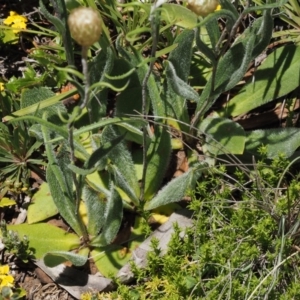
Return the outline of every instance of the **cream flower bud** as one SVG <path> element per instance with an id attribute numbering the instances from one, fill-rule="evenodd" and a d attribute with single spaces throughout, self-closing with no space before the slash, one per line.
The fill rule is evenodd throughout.
<path id="1" fill-rule="evenodd" d="M 90 8 L 84 7 L 80 7 L 71 11 L 68 19 L 68 23 L 71 34 L 74 39 L 79 45 L 83 46 L 88 47 L 92 45 L 99 40 L 100 36 L 102 32 L 102 21 L 101 17 L 98 12 Z"/>
<path id="2" fill-rule="evenodd" d="M 214 12 L 219 4 L 218 0 L 187 0 L 187 8 L 188 8 L 198 15 L 204 17 L 213 12 Z"/>

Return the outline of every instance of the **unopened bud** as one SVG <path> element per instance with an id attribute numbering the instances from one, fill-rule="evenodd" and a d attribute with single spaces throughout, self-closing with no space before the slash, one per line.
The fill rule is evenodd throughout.
<path id="1" fill-rule="evenodd" d="M 200 16 L 202 16 L 204 17 L 213 12 L 214 12 L 219 4 L 218 0 L 187 0 L 187 8 L 188 8 L 195 13 Z"/>
<path id="2" fill-rule="evenodd" d="M 74 39 L 79 45 L 83 46 L 88 47 L 92 45 L 99 40 L 100 36 L 102 32 L 102 21 L 101 17 L 98 12 L 91 8 L 84 7 L 80 7 L 71 11 L 68 19 L 68 23 L 71 34 Z"/>

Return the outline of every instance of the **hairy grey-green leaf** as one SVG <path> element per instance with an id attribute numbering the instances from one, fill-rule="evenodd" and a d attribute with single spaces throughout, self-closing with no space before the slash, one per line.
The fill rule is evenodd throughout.
<path id="1" fill-rule="evenodd" d="M 66 160 L 63 154 L 57 159 L 53 149 L 53 145 L 49 143 L 50 134 L 48 128 L 43 126 L 42 129 L 45 145 L 48 160 L 48 164 L 46 172 L 46 177 L 53 200 L 57 208 L 61 215 L 76 233 L 80 236 L 84 235 L 85 231 L 84 227 L 81 221 L 76 213 L 77 212 L 72 187 L 70 181 L 70 174 L 63 174 L 67 170 L 67 166 L 65 164 Z M 64 164 L 61 166 L 58 164 L 60 163 Z"/>
<path id="2" fill-rule="evenodd" d="M 248 112 L 253 109 L 263 105 L 287 94 L 299 87 L 300 75 L 299 71 L 300 55 L 300 47 L 297 45 L 286 45 L 288 46 L 281 47 L 277 49 L 268 56 L 261 66 L 259 66 L 254 75 L 254 78 L 243 87 L 236 96 L 231 99 L 225 109 L 223 109 L 224 113 L 231 116 L 237 116 Z M 271 71 L 274 76 L 269 76 Z"/>
<path id="3" fill-rule="evenodd" d="M 123 213 L 123 205 L 122 200 L 115 188 L 113 184 L 111 186 L 111 196 L 107 200 L 105 211 L 105 219 L 104 217 L 105 222 L 101 234 L 94 239 L 92 241 L 91 245 L 95 247 L 103 247 L 110 244 L 116 236 L 119 230 L 122 221 Z"/>
<path id="4" fill-rule="evenodd" d="M 242 79 L 248 68 L 249 63 L 268 45 L 272 32 L 272 20 L 270 16 L 270 12 L 266 11 L 261 18 L 259 18 L 254 22 L 252 26 L 247 28 L 243 34 L 238 38 L 234 44 L 226 53 L 223 58 L 219 61 L 215 77 L 214 91 L 211 93 L 212 78 L 209 80 L 202 93 L 196 110 L 201 112 L 203 114 L 208 110 L 221 93 L 231 89 Z"/>
<path id="5" fill-rule="evenodd" d="M 66 31 L 66 30 L 65 26 L 61 20 L 53 15 L 49 12 L 48 11 L 44 4 L 42 0 L 40 0 L 39 3 L 40 9 L 42 13 L 47 19 L 49 21 L 55 26 L 57 31 L 62 35 L 64 35 Z"/>
<path id="6" fill-rule="evenodd" d="M 258 154 L 257 149 L 263 145 L 267 147 L 267 154 L 269 158 L 273 158 L 280 154 L 284 154 L 288 157 L 290 157 L 300 145 L 300 132 L 298 128 L 277 128 L 275 129 L 268 129 L 256 130 L 247 132 L 246 137 L 246 150 L 254 154 Z"/>
<path id="7" fill-rule="evenodd" d="M 164 205 L 171 203 L 180 201 L 185 196 L 188 189 L 194 187 L 196 181 L 201 174 L 200 171 L 193 168 L 190 168 L 187 172 L 180 176 L 170 181 L 167 185 L 163 187 L 155 197 L 150 201 L 145 203 L 144 210 L 151 210 Z"/>
<path id="8" fill-rule="evenodd" d="M 165 127 L 160 126 L 156 126 L 153 138 L 151 143 L 147 152 L 147 166 L 145 182 L 145 187 L 144 200 L 147 201 L 153 198 L 154 195 L 158 192 L 160 188 L 168 166 L 170 161 L 171 153 L 171 144 L 170 135 L 167 131 Z"/>
<path id="9" fill-rule="evenodd" d="M 212 19 L 211 21 L 206 24 L 207 33 L 208 33 L 210 41 L 211 41 L 212 49 L 215 49 L 217 44 L 219 40 L 221 35 L 220 30 L 219 23 L 218 19 Z"/>
<path id="10" fill-rule="evenodd" d="M 86 263 L 88 258 L 85 256 L 79 255 L 75 253 L 71 252 L 63 251 L 51 251 L 46 254 L 43 259 L 46 266 L 50 267 L 54 267 L 65 262 L 70 261 L 73 265 L 78 266 L 82 266 Z"/>
<path id="11" fill-rule="evenodd" d="M 243 128 L 237 123 L 231 120 L 225 118 L 213 117 L 207 117 L 202 122 L 199 127 L 199 134 L 205 134 L 205 143 L 202 147 L 209 153 L 215 155 L 227 153 L 236 154 L 243 154 L 245 145 L 245 132 Z"/>
<path id="12" fill-rule="evenodd" d="M 166 79 L 163 84 L 161 98 L 163 102 L 159 104 L 164 107 L 164 116 L 172 117 L 180 121 L 180 129 L 185 132 L 189 130 L 189 126 L 185 125 L 189 123 L 189 117 L 187 111 L 186 98 L 177 94 L 174 90 L 174 83 L 173 78 L 167 75 Z M 176 48 L 170 52 L 169 58 L 169 62 L 171 62 L 174 67 L 177 77 L 186 83 L 190 72 L 190 68 L 192 51 L 194 36 L 194 32 L 191 30 L 184 30 L 174 39 L 174 44 L 178 44 Z M 179 88 L 175 88 L 177 91 L 179 94 Z M 195 99 L 195 94 L 191 96 Z"/>
<path id="13" fill-rule="evenodd" d="M 88 227 L 88 233 L 93 236 L 96 236 L 104 225 L 105 223 L 105 214 L 106 200 L 106 196 L 93 189 L 87 185 L 84 185 L 83 189 L 82 198 L 87 208 L 88 224 L 87 229 Z"/>
<path id="14" fill-rule="evenodd" d="M 101 50 L 100 52 L 93 60 L 90 64 L 90 78 L 91 84 L 102 81 L 103 82 L 107 82 L 106 74 L 111 74 L 114 64 L 115 56 L 111 48 L 109 47 Z M 106 115 L 108 94 L 108 89 L 104 87 L 98 92 L 92 91 L 90 101 L 88 106 L 92 108 L 90 111 L 92 118 L 94 122 L 98 120 Z"/>
<path id="15" fill-rule="evenodd" d="M 170 52 L 168 59 L 172 64 L 174 67 L 176 71 L 177 76 L 185 82 L 187 82 L 190 71 L 191 60 L 193 43 L 194 39 L 194 31 L 192 30 L 185 29 L 178 35 L 176 37 L 174 41 L 174 44 L 178 44 L 176 48 Z"/>
<path id="16" fill-rule="evenodd" d="M 139 199 L 135 192 L 128 182 L 128 181 L 122 172 L 114 165 L 110 165 L 108 168 L 108 169 L 114 176 L 114 182 L 116 186 L 117 187 L 122 189 L 134 204 L 134 205 L 139 206 Z"/>
<path id="17" fill-rule="evenodd" d="M 197 92 L 189 85 L 177 76 L 176 71 L 171 61 L 167 61 L 165 62 L 166 70 L 166 74 L 168 78 L 170 85 L 175 93 L 179 96 L 186 99 L 191 100 L 198 102 L 199 98 L 199 96 Z"/>
<path id="18" fill-rule="evenodd" d="M 200 29 L 198 26 L 195 31 L 195 38 L 196 44 L 198 48 L 198 50 L 206 56 L 211 62 L 211 63 L 215 64 L 216 62 L 216 57 L 212 49 L 207 46 L 206 43 L 203 42 L 200 37 Z"/>
<path id="19" fill-rule="evenodd" d="M 134 164 L 132 158 L 131 154 L 123 142 L 121 142 L 111 149 L 107 156 L 116 167 L 133 191 L 137 198 L 139 197 L 140 190 L 137 178 Z M 118 132 L 116 127 L 112 126 L 106 126 L 102 133 L 102 142 L 105 143 L 111 141 L 119 136 Z"/>

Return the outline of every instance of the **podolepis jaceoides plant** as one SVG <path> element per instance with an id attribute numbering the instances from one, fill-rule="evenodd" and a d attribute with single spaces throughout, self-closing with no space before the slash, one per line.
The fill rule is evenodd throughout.
<path id="1" fill-rule="evenodd" d="M 63 69 L 81 96 L 81 102 L 69 114 L 63 107 L 56 107 L 50 112 L 52 105 L 58 103 L 62 96 L 46 98 L 5 118 L 11 122 L 19 122 L 26 119 L 36 123 L 32 127 L 32 133 L 45 144 L 48 161 L 47 179 L 53 200 L 59 212 L 76 234 L 67 234 L 69 240 L 61 247 L 56 245 L 45 251 L 39 243 L 35 244 L 41 257 L 46 253 L 45 260 L 51 266 L 68 259 L 78 265 L 84 264 L 89 255 L 94 258 L 99 269 L 104 265 L 100 258 L 113 248 L 118 251 L 125 247 L 111 244 L 120 228 L 124 208 L 143 214 L 164 205 L 180 201 L 200 176 L 203 165 L 191 156 L 189 171 L 163 185 L 173 146 L 167 126 L 172 126 L 182 132 L 184 142 L 191 143 L 188 134 L 198 133 L 206 136 L 203 147 L 205 154 L 212 156 L 226 153 L 241 154 L 253 146 L 253 140 L 260 142 L 256 132 L 245 133 L 243 129 L 227 117 L 238 104 L 220 111 L 218 117 L 213 118 L 205 116 L 221 94 L 234 88 L 244 76 L 250 64 L 269 44 L 273 29 L 271 10 L 274 5 L 247 8 L 240 14 L 236 7 L 227 1 L 221 1 L 222 9 L 199 20 L 193 12 L 182 6 L 160 2 L 150 5 L 142 4 L 139 13 L 153 41 L 150 55 L 146 60 L 143 55 L 149 44 L 149 39 L 142 43 L 137 39 L 139 32 L 121 31 L 126 23 L 117 12 L 110 14 L 106 5 L 104 17 L 111 17 L 115 25 L 121 24 L 115 43 L 110 45 L 111 40 L 108 31 L 97 10 L 83 9 L 97 18 L 97 27 L 91 26 L 90 18 L 77 17 L 72 21 L 72 11 L 68 22 L 64 1 L 58 1 L 57 9 L 61 19 L 50 15 L 41 3 L 42 10 L 64 38 L 66 50 L 72 49 L 69 27 L 73 37 L 82 47 L 82 74 L 74 69 L 72 51 L 68 53 L 68 67 Z M 189 83 L 190 68 L 195 52 L 200 52 L 211 65 L 211 76 L 200 95 Z M 236 31 L 245 15 L 256 8 L 264 11 L 243 34 L 236 38 Z M 105 118 L 109 90 L 116 92 L 114 118 Z M 184 27 L 173 39 L 161 27 L 164 22 Z M 155 60 L 160 55 L 168 55 L 162 65 L 162 71 L 158 74 L 153 72 Z M 35 227 L 39 236 L 45 224 L 23 225 L 23 232 Z M 131 237 L 124 242 L 133 240 L 140 234 L 140 227 L 134 224 Z M 217 20 L 222 17 L 226 20 L 225 33 L 221 32 Z M 191 103 L 197 105 L 191 122 L 188 107 Z M 207 32 L 209 39 L 208 43 L 203 41 L 202 30 Z M 94 58 L 89 61 L 88 52 L 98 50 Z M 191 18 L 186 22 L 182 22 L 181 13 Z M 81 248 L 79 255 L 67 251 Z M 77 37 L 76 33 L 79 29 L 86 33 Z M 82 217 L 84 206 L 86 210 L 87 220 Z M 167 45 L 163 44 L 161 36 L 166 37 Z M 83 10 L 78 8 L 74 13 L 78 14 Z M 60 241 L 61 231 L 55 239 Z M 82 20 L 81 26 L 73 23 Z M 125 7 L 134 6 L 138 5 L 129 3 Z M 55 113 L 59 118 L 53 121 Z M 185 147 L 180 142 L 178 148 Z M 268 131 L 261 131 L 262 136 Z M 115 258 L 119 263 L 121 258 Z"/>

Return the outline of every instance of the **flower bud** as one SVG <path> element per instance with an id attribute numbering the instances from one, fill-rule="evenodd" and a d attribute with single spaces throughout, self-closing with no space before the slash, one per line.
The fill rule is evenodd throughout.
<path id="1" fill-rule="evenodd" d="M 99 40 L 100 36 L 102 32 L 102 20 L 98 12 L 90 8 L 84 7 L 80 7 L 71 11 L 68 19 L 68 23 L 71 34 L 74 39 L 79 45 L 83 46 L 88 47 L 92 45 Z"/>
<path id="2" fill-rule="evenodd" d="M 187 8 L 188 8 L 199 16 L 203 16 L 204 17 L 213 12 L 214 12 L 219 4 L 218 0 L 187 0 Z"/>

